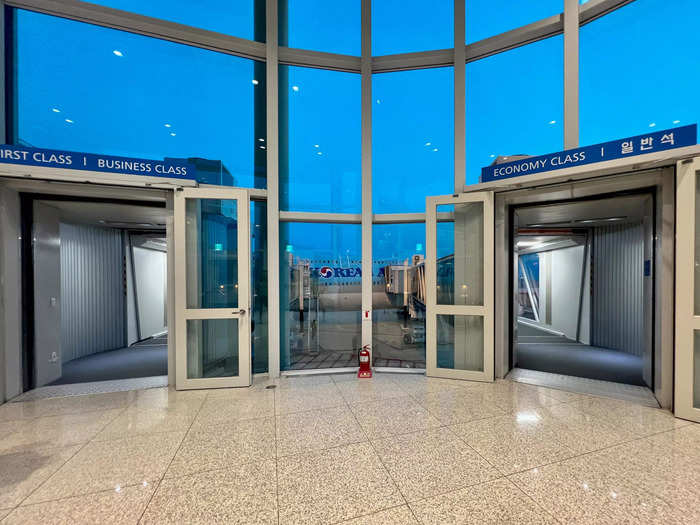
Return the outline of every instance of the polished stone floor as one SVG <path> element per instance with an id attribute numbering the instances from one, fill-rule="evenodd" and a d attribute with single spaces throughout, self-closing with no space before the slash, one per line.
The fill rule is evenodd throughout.
<path id="1" fill-rule="evenodd" d="M 487 384 L 428 379 L 417 375 L 381 374 L 370 380 L 358 380 L 351 375 L 284 378 L 267 390 L 268 380 L 260 380 L 250 389 L 177 392 L 165 388 L 38 400 L 0 405 L 0 517 L 3 523 L 338 523 L 370 524 L 517 523 L 700 523 L 700 426 L 673 418 L 669 412 L 616 400 L 593 397 L 507 381 Z"/>

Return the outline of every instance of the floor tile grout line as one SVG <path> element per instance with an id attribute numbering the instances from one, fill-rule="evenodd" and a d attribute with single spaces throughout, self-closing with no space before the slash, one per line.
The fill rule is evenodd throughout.
<path id="1" fill-rule="evenodd" d="M 144 516 L 154 497 L 163 481 L 168 470 L 180 450 L 188 435 L 192 426 L 202 410 L 206 401 L 209 396 L 209 391 L 204 396 L 201 404 L 198 410 L 184 434 L 178 446 L 154 487 L 152 492 L 139 517 L 136 523 L 141 523 Z"/>
<path id="2" fill-rule="evenodd" d="M 93 438 L 102 431 L 126 410 L 125 406 L 121 411 L 103 425 L 95 434 L 92 438 L 82 443 L 76 451 L 72 455 L 59 465 L 57 469 L 42 482 L 26 495 L 15 508 L 19 507 L 30 497 L 48 482 L 70 461 L 86 447 L 91 443 Z M 72 445 L 65 445 L 68 446 L 77 446 L 77 444 Z"/>
<path id="3" fill-rule="evenodd" d="M 395 505 L 394 506 L 378 510 L 369 513 L 356 516 L 343 520 L 331 523 L 331 525 L 341 525 L 360 518 L 364 518 L 375 515 L 398 508 L 408 507 L 410 511 L 410 506 L 407 502 L 403 504 Z M 420 520 L 418 523 L 422 523 Z"/>
<path id="4" fill-rule="evenodd" d="M 556 516 L 550 512 L 543 506 L 535 500 L 532 496 L 527 493 L 517 484 L 513 481 L 507 476 L 504 476 L 504 478 L 508 483 L 519 491 L 535 505 L 535 507 L 539 509 L 547 515 L 548 515 L 558 523 L 562 523 L 562 521 Z"/>
<path id="5" fill-rule="evenodd" d="M 277 430 L 277 390 L 278 386 L 276 386 L 273 391 L 273 415 L 272 415 L 274 422 L 274 434 L 275 452 L 274 456 L 275 466 L 275 489 L 277 513 L 277 524 L 280 525 L 280 507 L 279 494 L 280 490 L 279 469 L 278 443 Z"/>
<path id="6" fill-rule="evenodd" d="M 376 448 L 370 439 L 367 433 L 357 417 L 357 416 L 352 410 L 349 403 L 346 402 L 349 410 L 356 422 L 358 426 L 365 436 L 366 440 L 369 445 L 382 466 L 386 474 L 392 482 L 394 486 L 403 500 L 408 507 L 408 501 L 406 497 L 396 481 L 389 471 L 381 457 L 381 455 L 377 452 Z"/>

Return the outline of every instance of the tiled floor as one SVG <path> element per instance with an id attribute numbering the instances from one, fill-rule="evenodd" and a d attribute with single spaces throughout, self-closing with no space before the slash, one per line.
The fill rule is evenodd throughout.
<path id="1" fill-rule="evenodd" d="M 673 418 L 668 412 L 617 400 L 598 398 L 507 381 L 488 384 L 428 379 L 417 375 L 379 374 L 370 380 L 358 380 L 352 376 L 305 376 L 274 381 L 275 389 L 264 388 L 272 382 L 263 379 L 248 389 L 178 392 L 164 388 L 12 403 L 0 406 L 0 520 L 4 523 L 352 523 L 356 524 L 529 523 L 700 523 L 700 426 Z"/>

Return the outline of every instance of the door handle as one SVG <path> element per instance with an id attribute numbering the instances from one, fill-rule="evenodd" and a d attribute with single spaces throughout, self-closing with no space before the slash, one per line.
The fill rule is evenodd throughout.
<path id="1" fill-rule="evenodd" d="M 238 311 L 234 311 L 233 314 L 237 314 L 242 316 L 246 314 L 246 309 L 239 309 Z"/>

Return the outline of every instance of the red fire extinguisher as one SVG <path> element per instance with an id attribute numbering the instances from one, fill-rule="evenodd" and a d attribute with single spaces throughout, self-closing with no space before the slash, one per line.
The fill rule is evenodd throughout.
<path id="1" fill-rule="evenodd" d="M 372 371 L 370 365 L 370 358 L 369 345 L 365 345 L 361 350 L 358 355 L 359 359 L 359 365 L 358 378 L 372 378 Z"/>

